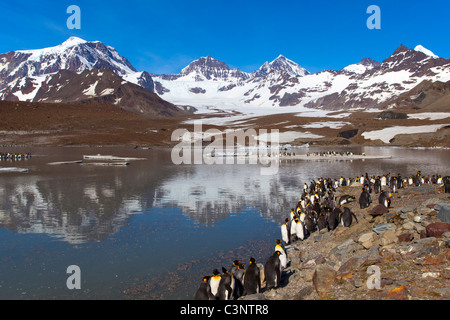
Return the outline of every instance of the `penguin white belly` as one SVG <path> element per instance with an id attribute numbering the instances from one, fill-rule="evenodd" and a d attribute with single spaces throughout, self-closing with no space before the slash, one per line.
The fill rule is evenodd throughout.
<path id="1" fill-rule="evenodd" d="M 217 277 L 213 276 L 210 280 L 210 284 L 211 292 L 215 297 L 217 295 L 221 277 Z"/>
<path id="2" fill-rule="evenodd" d="M 301 214 L 300 217 L 300 221 L 303 222 L 304 222 L 306 215 L 307 214 Z"/>
<path id="3" fill-rule="evenodd" d="M 303 224 L 300 222 L 296 224 L 296 231 L 297 237 L 301 239 L 302 240 L 304 239 L 304 235 Z"/>
<path id="4" fill-rule="evenodd" d="M 226 291 L 225 300 L 228 300 L 229 295 L 232 299 L 232 295 L 235 289 L 235 280 L 233 275 L 231 275 L 231 281 L 230 285 L 231 289 L 231 291 L 230 293 L 227 289 Z"/>
<path id="5" fill-rule="evenodd" d="M 285 253 L 282 253 L 279 257 L 280 261 L 280 265 L 282 269 L 286 268 L 287 264 L 287 258 Z"/>
<path id="6" fill-rule="evenodd" d="M 285 243 L 289 243 L 288 234 L 288 232 L 286 224 L 283 224 L 281 227 L 282 239 Z"/>
<path id="7" fill-rule="evenodd" d="M 304 200 L 302 200 L 301 203 L 302 208 L 305 209 L 306 209 L 306 201 Z"/>
<path id="8" fill-rule="evenodd" d="M 294 221 L 292 221 L 291 226 L 291 231 L 290 229 L 291 233 L 291 237 L 293 235 L 296 235 L 296 224 L 298 224 Z"/>

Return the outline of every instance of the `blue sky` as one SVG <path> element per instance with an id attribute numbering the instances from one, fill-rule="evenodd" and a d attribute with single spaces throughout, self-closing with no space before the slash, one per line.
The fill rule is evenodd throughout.
<path id="1" fill-rule="evenodd" d="M 210 55 L 244 71 L 251 72 L 257 69 L 266 61 L 271 61 L 281 54 L 294 61 L 313 73 L 327 69 L 338 70 L 350 64 L 359 62 L 365 56 L 381 62 L 388 57 L 401 43 L 412 49 L 419 43 L 441 57 L 450 58 L 450 0 L 409 1 L 361 0 L 333 1 L 271 0 L 246 1 L 228 0 L 170 0 L 86 1 L 82 0 L 38 1 L 23 0 L 19 1 L 3 1 L 1 5 L 2 17 L 0 21 L 0 52 L 4 53 L 12 50 L 41 48 L 58 45 L 71 36 L 77 36 L 89 41 L 99 40 L 108 45 L 115 47 L 119 54 L 128 58 L 135 68 L 153 73 L 177 73 L 190 62 L 202 56 Z M 69 30 L 65 24 L 70 15 L 66 13 L 67 7 L 74 4 L 81 8 L 81 30 Z M 365 23 L 370 16 L 366 11 L 371 4 L 381 8 L 381 30 L 369 30 Z"/>

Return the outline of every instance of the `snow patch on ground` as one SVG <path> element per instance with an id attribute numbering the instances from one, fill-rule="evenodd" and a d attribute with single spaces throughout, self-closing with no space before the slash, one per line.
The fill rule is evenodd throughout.
<path id="1" fill-rule="evenodd" d="M 424 113 L 408 114 L 408 118 L 411 119 L 417 119 L 422 120 L 426 119 L 433 120 L 437 120 L 444 119 L 450 117 L 450 113 L 446 112 L 431 112 L 427 113 Z"/>
<path id="2" fill-rule="evenodd" d="M 412 126 L 397 126 L 386 128 L 379 130 L 370 131 L 362 133 L 362 136 L 366 139 L 375 140 L 379 139 L 385 143 L 389 143 L 392 138 L 399 134 L 407 134 L 426 133 L 435 132 L 443 127 L 449 124 L 438 124 L 436 125 Z"/>
<path id="3" fill-rule="evenodd" d="M 339 129 L 345 126 L 345 125 L 352 124 L 348 122 L 334 121 L 324 121 L 322 122 L 314 122 L 304 125 L 303 125 L 300 127 L 307 128 L 319 128 L 328 127 L 334 129 Z"/>

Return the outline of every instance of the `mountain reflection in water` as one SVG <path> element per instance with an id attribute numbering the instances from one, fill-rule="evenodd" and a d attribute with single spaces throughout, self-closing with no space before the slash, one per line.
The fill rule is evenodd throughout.
<path id="1" fill-rule="evenodd" d="M 426 174 L 447 174 L 450 150 L 422 150 L 372 147 L 356 148 L 342 147 L 343 151 L 364 152 L 368 154 L 390 154 L 393 159 L 358 161 L 281 161 L 278 175 L 262 176 L 259 165 L 173 165 L 170 159 L 170 150 L 140 150 L 128 148 L 50 148 L 15 149 L 14 152 L 31 152 L 33 156 L 28 161 L 0 163 L 0 166 L 28 167 L 29 173 L 5 173 L 0 175 L 0 239 L 4 239 L 0 246 L 0 268 L 8 279 L 0 277 L 0 284 L 6 296 L 14 298 L 19 289 L 14 287 L 28 270 L 40 271 L 43 267 L 57 269 L 73 263 L 82 263 L 91 270 L 85 273 L 85 282 L 96 287 L 110 287 L 118 276 L 150 278 L 158 273 L 174 269 L 181 263 L 238 247 L 247 241 L 279 236 L 279 226 L 300 197 L 304 183 L 320 177 L 356 177 L 366 172 L 370 175 L 379 175 L 387 172 L 413 174 L 420 170 Z M 97 153 L 142 158 L 146 160 L 131 161 L 129 166 L 48 165 L 49 162 L 81 160 L 85 154 Z M 51 274 L 43 276 L 44 280 L 32 280 L 22 285 L 32 298 L 66 295 L 71 298 L 66 289 L 32 292 L 55 277 Z M 114 294 L 97 293 L 94 298 L 121 298 L 121 289 Z M 59 281 L 63 283 L 66 276 L 63 269 L 57 272 Z M 50 253 L 36 256 L 29 253 L 31 249 Z M 304 152 L 326 150 L 330 148 L 305 148 Z M 31 266 L 22 266 L 20 258 L 30 262 Z M 109 264 L 106 272 L 103 263 Z M 88 296 L 92 298 L 93 286 Z M 336 146 L 332 151 L 340 151 Z M 125 285 L 126 281 L 116 285 Z"/>

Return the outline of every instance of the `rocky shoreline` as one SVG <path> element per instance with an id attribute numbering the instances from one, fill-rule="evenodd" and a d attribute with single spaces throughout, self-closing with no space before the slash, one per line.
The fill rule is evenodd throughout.
<path id="1" fill-rule="evenodd" d="M 450 194 L 444 192 L 443 185 L 425 184 L 421 186 L 408 186 L 393 194 L 391 207 L 383 213 L 377 213 L 378 195 L 372 193 L 373 202 L 367 209 L 360 209 L 357 201 L 361 188 L 356 184 L 350 187 L 340 187 L 337 194 L 348 194 L 356 196 L 356 201 L 346 205 L 357 215 L 358 223 L 354 221 L 350 227 L 339 226 L 330 232 L 325 229 L 313 233 L 303 241 L 299 240 L 286 247 L 290 264 L 283 270 L 280 284 L 276 289 L 266 290 L 263 278 L 262 293 L 240 297 L 241 300 L 424 300 L 450 299 Z"/>

